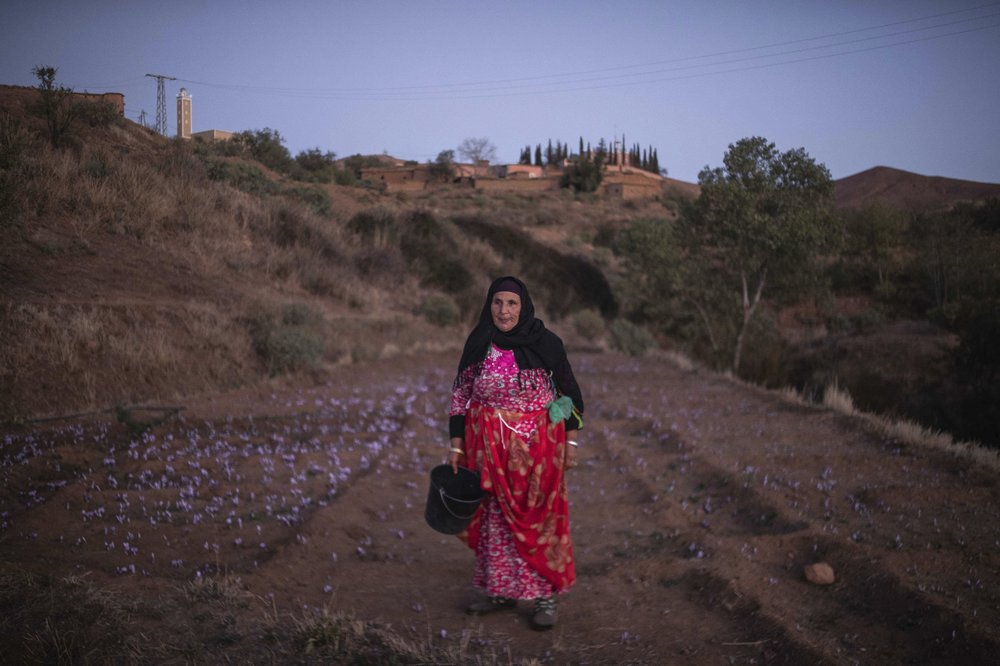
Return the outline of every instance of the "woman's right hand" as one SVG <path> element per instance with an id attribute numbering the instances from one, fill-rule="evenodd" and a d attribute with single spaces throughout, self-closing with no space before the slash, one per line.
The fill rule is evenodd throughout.
<path id="1" fill-rule="evenodd" d="M 449 452 L 449 463 L 453 470 L 454 474 L 458 474 L 459 463 L 464 455 L 464 454 L 456 451 L 464 451 L 464 439 L 460 437 L 451 438 L 451 449 Z"/>

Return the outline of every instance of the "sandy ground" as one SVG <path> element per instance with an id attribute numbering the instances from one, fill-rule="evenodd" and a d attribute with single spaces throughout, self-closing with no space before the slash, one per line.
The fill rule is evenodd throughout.
<path id="1" fill-rule="evenodd" d="M 560 664 L 806 664 L 990 663 L 1000 652 L 1000 489 L 996 475 L 948 454 L 913 447 L 875 435 L 857 421 L 705 373 L 681 370 L 665 360 L 590 353 L 571 356 L 588 404 L 578 467 L 570 472 L 571 516 L 578 574 L 576 586 L 560 600 L 557 628 L 541 634 L 529 629 L 530 606 L 482 618 L 465 616 L 461 608 L 477 595 L 470 584 L 474 554 L 456 539 L 436 533 L 423 522 L 429 469 L 444 459 L 447 398 L 456 359 L 444 354 L 335 369 L 322 385 L 262 387 L 189 401 L 180 415 L 133 437 L 121 426 L 93 421 L 5 434 L 0 462 L 3 479 L 0 572 L 31 571 L 80 576 L 113 590 L 153 599 L 196 577 L 228 576 L 281 611 L 346 610 L 386 625 L 405 637 L 439 643 L 465 641 L 475 649 Z M 818 561 L 832 565 L 837 581 L 823 587 L 806 581 L 802 568 Z"/>

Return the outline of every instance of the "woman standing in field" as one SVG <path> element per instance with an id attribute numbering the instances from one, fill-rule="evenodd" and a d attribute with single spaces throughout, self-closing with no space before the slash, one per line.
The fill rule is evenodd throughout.
<path id="1" fill-rule="evenodd" d="M 451 442 L 449 461 L 456 473 L 459 465 L 479 471 L 486 497 L 464 535 L 476 555 L 474 585 L 485 591 L 487 597 L 466 607 L 469 614 L 484 614 L 516 606 L 518 599 L 535 600 L 532 627 L 549 630 L 556 622 L 555 594 L 566 591 L 576 579 L 570 531 L 565 471 L 575 464 L 576 447 L 575 434 L 582 424 L 583 400 L 562 342 L 534 316 L 534 306 L 524 283 L 509 275 L 492 282 L 478 323 L 467 338 L 453 387 L 449 427 Z"/>

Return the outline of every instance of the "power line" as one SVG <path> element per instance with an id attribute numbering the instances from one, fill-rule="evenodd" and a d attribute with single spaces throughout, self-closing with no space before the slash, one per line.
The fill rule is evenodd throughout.
<path id="1" fill-rule="evenodd" d="M 547 94 L 638 85 L 773 67 L 836 57 L 901 46 L 1000 27 L 994 24 L 907 40 L 804 58 L 799 58 L 755 66 L 697 73 L 678 77 L 627 81 L 623 80 L 689 70 L 723 66 L 834 48 L 944 28 L 999 16 L 995 13 L 865 37 L 753 56 L 662 69 L 648 70 L 649 67 L 703 60 L 834 38 L 955 15 L 988 7 L 997 7 L 1000 3 L 992 3 L 964 10 L 958 10 L 912 19 L 812 37 L 778 42 L 766 45 L 633 65 L 515 79 L 387 88 L 302 89 L 215 83 L 181 79 L 185 83 L 235 91 L 309 98 L 331 98 L 361 101 L 405 101 L 467 99 L 521 95 Z M 586 75 L 646 68 L 644 71 L 597 77 L 579 78 Z M 605 84 L 582 87 L 576 84 L 593 83 L 611 80 Z"/>

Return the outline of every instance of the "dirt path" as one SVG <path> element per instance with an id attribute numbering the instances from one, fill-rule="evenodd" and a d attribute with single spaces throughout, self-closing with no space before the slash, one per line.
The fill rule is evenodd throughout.
<path id="1" fill-rule="evenodd" d="M 444 418 L 454 359 L 446 355 L 339 368 L 323 387 L 245 390 L 191 404 L 182 418 L 132 439 L 110 426 L 80 424 L 45 433 L 11 433 L 4 442 L 0 567 L 5 571 L 29 570 L 86 575 L 133 595 L 155 595 L 196 576 L 237 575 L 242 585 L 283 611 L 343 609 L 390 626 L 402 636 L 445 644 L 465 641 L 469 648 L 556 663 L 837 663 L 988 663 L 1000 652 L 1000 491 L 997 477 L 952 457 L 878 438 L 852 420 L 705 374 L 681 371 L 664 360 L 584 354 L 573 359 L 588 401 L 586 428 L 581 434 L 581 464 L 571 476 L 571 513 L 578 571 L 577 586 L 561 601 L 559 626 L 541 635 L 528 629 L 528 609 L 478 619 L 460 612 L 471 597 L 472 553 L 456 539 L 432 532 L 423 522 L 428 470 L 444 458 Z M 824 588 L 805 582 L 803 566 L 820 560 L 833 565 L 838 581 Z"/>

